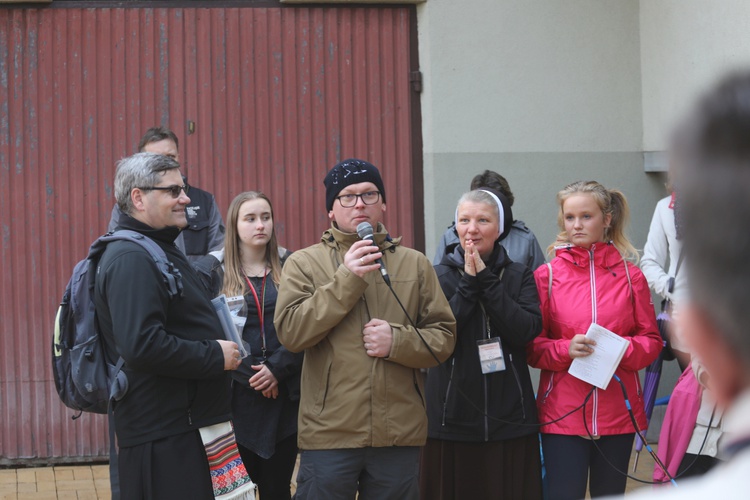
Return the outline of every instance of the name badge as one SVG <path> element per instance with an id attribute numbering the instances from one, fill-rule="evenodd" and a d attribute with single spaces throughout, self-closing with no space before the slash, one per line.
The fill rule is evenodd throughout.
<path id="1" fill-rule="evenodd" d="M 493 337 L 488 339 L 477 340 L 477 344 L 481 368 L 483 374 L 487 374 L 506 370 L 501 342 L 499 337 Z"/>

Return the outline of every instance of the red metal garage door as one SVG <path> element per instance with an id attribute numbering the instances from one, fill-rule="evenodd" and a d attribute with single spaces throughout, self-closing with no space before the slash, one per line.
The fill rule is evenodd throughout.
<path id="1" fill-rule="evenodd" d="M 52 318 L 70 271 L 93 239 L 105 230 L 113 200 L 113 178 L 115 161 L 134 152 L 142 131 L 158 123 L 171 127 L 179 135 L 181 154 L 190 182 L 214 193 L 223 212 L 235 194 L 251 188 L 269 193 L 277 211 L 277 226 L 282 244 L 294 249 L 313 244 L 327 226 L 322 180 L 327 169 L 340 159 L 353 156 L 369 159 L 382 169 L 388 196 L 387 227 L 411 246 L 423 247 L 421 191 L 421 155 L 418 100 L 409 79 L 416 66 L 414 7 L 124 8 L 63 8 L 60 2 L 47 9 L 0 8 L 0 216 L 2 235 L 0 299 L 0 462 L 41 459 L 83 460 L 107 455 L 105 419 L 86 414 L 76 422 L 58 400 L 52 381 L 49 358 Z"/>

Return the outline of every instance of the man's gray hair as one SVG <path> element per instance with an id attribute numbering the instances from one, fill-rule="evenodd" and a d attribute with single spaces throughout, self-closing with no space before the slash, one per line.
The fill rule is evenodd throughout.
<path id="1" fill-rule="evenodd" d="M 131 196 L 133 188 L 147 188 L 156 186 L 164 172 L 179 168 L 179 163 L 167 156 L 151 153 L 137 153 L 119 161 L 117 166 L 114 183 L 115 196 L 117 204 L 121 212 L 132 215 L 134 207 Z"/>

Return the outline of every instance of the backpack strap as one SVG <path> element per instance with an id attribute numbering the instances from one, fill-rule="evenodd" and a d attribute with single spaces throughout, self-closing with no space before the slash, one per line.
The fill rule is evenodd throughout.
<path id="1" fill-rule="evenodd" d="M 104 251 L 108 243 L 119 240 L 131 241 L 147 251 L 159 269 L 164 279 L 170 301 L 178 296 L 183 297 L 184 290 L 181 273 L 177 267 L 170 261 L 162 248 L 152 239 L 135 231 L 123 229 L 102 236 L 92 244 L 89 253 L 89 259 L 98 259 Z M 120 356 L 111 375 L 111 384 L 109 390 L 109 403 L 111 411 L 115 402 L 119 401 L 128 392 L 128 381 L 122 369 L 126 361 Z M 92 272 L 92 280 L 96 273 Z"/>
<path id="2" fill-rule="evenodd" d="M 109 402 L 108 409 L 113 409 L 116 402 L 120 401 L 128 391 L 128 378 L 122 370 L 126 361 L 120 356 L 116 364 L 113 372 L 109 389 Z"/>
<path id="3" fill-rule="evenodd" d="M 149 253 L 164 277 L 170 300 L 178 296 L 182 297 L 184 290 L 181 274 L 179 270 L 167 257 L 163 249 L 149 237 L 135 231 L 123 229 L 105 235 L 99 238 L 92 246 L 89 254 L 89 258 L 95 257 L 99 253 L 103 252 L 107 244 L 112 241 L 123 240 L 134 242 L 144 249 Z"/>

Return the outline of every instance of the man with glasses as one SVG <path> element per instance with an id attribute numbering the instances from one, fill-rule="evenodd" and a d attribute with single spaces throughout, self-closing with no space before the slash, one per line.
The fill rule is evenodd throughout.
<path id="1" fill-rule="evenodd" d="M 302 378 L 298 439 L 301 454 L 296 499 L 346 500 L 383 498 L 418 499 L 419 447 L 425 444 L 427 432 L 422 368 L 434 366 L 450 357 L 455 343 L 455 320 L 429 260 L 420 252 L 400 246 L 400 238 L 392 238 L 382 224 L 386 200 L 385 189 L 378 168 L 364 160 L 350 159 L 335 165 L 325 177 L 326 205 L 331 225 L 317 244 L 292 254 L 285 263 L 277 301 L 275 325 L 280 342 L 292 352 L 305 351 Z M 366 222 L 374 228 L 374 239 L 359 239 L 357 226 Z M 380 274 L 381 260 L 388 272 L 393 290 Z"/>
<path id="2" fill-rule="evenodd" d="M 187 255 L 189 261 L 193 262 L 212 251 L 223 247 L 225 229 L 219 208 L 212 194 L 193 186 L 190 195 L 190 202 L 186 207 L 187 226 L 176 238 L 175 245 Z M 166 127 L 153 127 L 148 129 L 140 141 L 138 148 L 138 152 L 149 152 L 168 156 L 179 163 L 178 139 L 175 133 Z M 120 214 L 117 204 L 114 205 L 108 231 L 116 229 Z M 187 177 L 183 180 L 187 186 Z"/>
<path id="3" fill-rule="evenodd" d="M 120 240 L 109 243 L 98 263 L 94 292 L 96 313 L 108 360 L 123 358 L 129 388 L 124 397 L 112 405 L 119 450 L 119 479 L 122 498 L 214 498 L 209 466 L 199 428 L 230 421 L 230 378 L 226 371 L 236 369 L 241 361 L 237 344 L 222 339 L 222 327 L 200 280 L 183 253 L 172 244 L 187 222 L 185 208 L 191 201 L 177 162 L 169 156 L 147 153 L 138 153 L 118 163 L 114 184 L 115 196 L 122 214 L 117 227 L 138 232 L 150 238 L 163 249 L 168 259 L 180 271 L 183 287 L 181 295 L 171 300 L 162 275 L 148 251 L 130 241 Z"/>
<path id="4" fill-rule="evenodd" d="M 175 245 L 187 256 L 189 261 L 194 262 L 213 250 L 220 249 L 223 245 L 225 228 L 217 205 L 213 195 L 206 191 L 193 187 L 189 195 L 190 200 L 185 207 L 185 213 L 188 223 L 175 239 Z M 173 131 L 165 127 L 151 127 L 145 133 L 138 144 L 138 151 L 152 153 L 166 156 L 179 163 L 178 138 Z M 114 427 L 110 416 L 110 479 L 112 500 L 119 500 L 119 482 L 117 470 L 117 451 L 114 442 Z M 114 231 L 121 222 L 121 218 L 127 223 L 128 215 L 123 216 L 118 204 L 114 204 L 107 231 Z M 187 178 L 183 176 L 183 184 L 188 187 Z M 180 194 L 172 191 L 173 198 L 178 198 Z"/>

